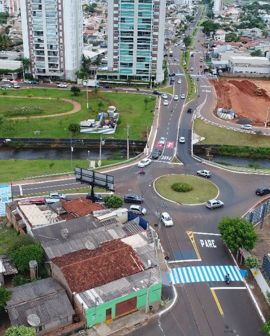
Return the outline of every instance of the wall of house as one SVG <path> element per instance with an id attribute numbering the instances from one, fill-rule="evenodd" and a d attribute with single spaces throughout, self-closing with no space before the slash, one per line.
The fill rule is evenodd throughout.
<path id="1" fill-rule="evenodd" d="M 89 328 L 95 325 L 106 321 L 106 310 L 111 309 L 111 318 L 115 320 L 116 314 L 116 305 L 121 302 L 137 297 L 137 304 L 136 308 L 137 310 L 145 308 L 147 301 L 148 301 L 149 306 L 161 300 L 161 295 L 162 283 L 152 285 L 148 288 L 140 290 L 136 292 L 132 292 L 129 294 L 104 303 L 95 307 L 91 307 L 85 311 L 86 323 L 87 327 Z"/>
<path id="2" fill-rule="evenodd" d="M 69 298 L 72 302 L 72 293 L 66 280 L 61 270 L 57 265 L 52 262 L 50 262 L 51 274 L 51 276 L 61 284 L 66 290 Z"/>

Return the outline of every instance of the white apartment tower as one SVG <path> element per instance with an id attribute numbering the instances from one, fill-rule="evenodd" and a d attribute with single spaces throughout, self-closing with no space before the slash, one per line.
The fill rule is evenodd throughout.
<path id="1" fill-rule="evenodd" d="M 20 1 L 18 0 L 0 0 L 0 12 L 8 12 L 9 16 L 18 16 L 20 12 Z"/>
<path id="2" fill-rule="evenodd" d="M 83 44 L 83 21 L 81 0 L 21 0 L 21 12 L 24 52 L 24 57 L 31 59 L 31 69 L 32 73 L 35 78 L 48 78 L 57 79 L 76 80 L 76 72 L 80 66 Z"/>
<path id="3" fill-rule="evenodd" d="M 154 79 L 157 82 L 162 82 L 164 78 L 163 69 L 164 41 L 165 20 L 166 10 L 166 0 L 108 0 L 108 69 L 111 73 L 111 78 L 115 78 L 116 73 L 117 79 L 128 80 L 126 79 L 149 81 Z"/>

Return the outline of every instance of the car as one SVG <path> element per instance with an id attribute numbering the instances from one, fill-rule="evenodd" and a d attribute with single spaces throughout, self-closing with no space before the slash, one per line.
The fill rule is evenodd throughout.
<path id="1" fill-rule="evenodd" d="M 191 66 L 190 71 L 194 71 L 194 68 L 192 67 Z"/>
<path id="2" fill-rule="evenodd" d="M 210 209 L 219 208 L 224 206 L 224 204 L 221 200 L 215 199 L 211 199 L 213 200 L 208 200 L 205 205 L 206 207 Z"/>
<path id="3" fill-rule="evenodd" d="M 144 199 L 143 197 L 134 193 L 135 194 L 125 194 L 124 197 L 124 202 L 126 203 L 130 203 L 139 204 L 143 203 Z"/>
<path id="4" fill-rule="evenodd" d="M 168 214 L 170 213 L 164 212 L 161 215 L 161 221 L 164 225 L 165 227 L 169 227 L 174 225 L 173 221 L 170 215 Z"/>
<path id="5" fill-rule="evenodd" d="M 192 113 L 193 112 L 192 108 L 188 108 L 187 111 L 187 113 Z"/>
<path id="6" fill-rule="evenodd" d="M 56 86 L 59 88 L 66 88 L 69 86 L 65 83 L 60 83 Z"/>
<path id="7" fill-rule="evenodd" d="M 180 138 L 179 136 L 179 143 L 180 143 L 184 144 L 185 142 L 185 137 L 181 136 Z"/>
<path id="8" fill-rule="evenodd" d="M 52 204 L 58 202 L 62 199 L 66 199 L 66 196 L 64 194 L 58 193 L 50 193 L 49 197 L 45 198 L 46 205 L 47 204 Z"/>
<path id="9" fill-rule="evenodd" d="M 171 73 L 170 75 L 169 73 L 169 77 L 171 77 L 175 76 L 175 73 Z"/>
<path id="10" fill-rule="evenodd" d="M 245 124 L 241 126 L 241 129 L 248 130 L 252 130 L 253 128 L 251 124 Z"/>
<path id="11" fill-rule="evenodd" d="M 138 162 L 137 166 L 140 168 L 142 168 L 147 166 L 153 161 L 149 158 L 146 158 L 142 159 L 142 160 Z"/>
<path id="12" fill-rule="evenodd" d="M 162 94 L 158 91 L 156 90 L 155 89 L 152 93 L 156 95 L 160 95 Z"/>
<path id="13" fill-rule="evenodd" d="M 134 204 L 130 205 L 130 206 L 129 210 L 136 214 L 141 215 L 146 215 L 147 211 L 146 208 L 143 207 L 139 205 Z"/>
<path id="14" fill-rule="evenodd" d="M 54 192 L 53 192 L 49 194 L 50 199 L 51 198 L 66 199 L 66 195 L 62 193 Z"/>
<path id="15" fill-rule="evenodd" d="M 168 100 L 164 100 L 163 103 L 164 106 L 168 106 L 169 104 Z"/>
<path id="16" fill-rule="evenodd" d="M 9 84 L 2 84 L 1 87 L 2 88 L 6 89 L 9 88 L 13 88 L 13 85 Z"/>
<path id="17" fill-rule="evenodd" d="M 269 194 L 270 194 L 270 188 L 266 187 L 259 187 L 261 188 L 257 188 L 255 192 L 257 196 L 263 196 Z"/>
<path id="18" fill-rule="evenodd" d="M 151 158 L 155 160 L 159 158 L 162 152 L 162 151 L 156 148 L 152 151 Z"/>
<path id="19" fill-rule="evenodd" d="M 103 202 L 104 200 L 102 196 L 98 194 L 95 194 L 94 192 L 94 201 L 97 202 Z M 92 200 L 92 197 L 91 193 L 89 193 L 86 195 L 86 199 Z"/>
<path id="20" fill-rule="evenodd" d="M 183 83 L 182 82 L 182 79 L 180 77 L 177 82 L 179 84 Z"/>
<path id="21" fill-rule="evenodd" d="M 160 96 L 164 99 L 168 99 L 168 95 L 165 93 L 164 93 Z"/>
<path id="22" fill-rule="evenodd" d="M 211 175 L 210 171 L 206 170 L 199 170 L 195 173 L 197 173 L 197 175 L 208 178 L 212 177 L 211 176 Z"/>
<path id="23" fill-rule="evenodd" d="M 44 205 L 45 203 L 45 197 L 37 197 L 29 199 L 29 201 L 31 204 L 40 205 Z"/>
<path id="24" fill-rule="evenodd" d="M 185 94 L 181 94 L 181 99 L 185 99 Z"/>
<path id="25" fill-rule="evenodd" d="M 159 140 L 158 144 L 163 146 L 163 144 L 164 146 L 166 142 L 166 138 L 165 137 L 161 137 Z"/>
<path id="26" fill-rule="evenodd" d="M 20 89 L 21 86 L 17 84 L 14 84 L 13 87 L 15 89 Z"/>
<path id="27" fill-rule="evenodd" d="M 174 101 L 178 101 L 179 97 L 178 95 L 174 95 L 173 97 Z"/>

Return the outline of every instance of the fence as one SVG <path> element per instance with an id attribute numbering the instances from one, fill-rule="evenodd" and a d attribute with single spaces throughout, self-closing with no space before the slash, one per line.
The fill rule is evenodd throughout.
<path id="1" fill-rule="evenodd" d="M 263 224 L 265 218 L 270 212 L 270 198 L 269 198 L 256 206 L 247 213 L 245 214 L 243 218 L 247 220 L 254 225 L 259 223 L 262 228 Z"/>

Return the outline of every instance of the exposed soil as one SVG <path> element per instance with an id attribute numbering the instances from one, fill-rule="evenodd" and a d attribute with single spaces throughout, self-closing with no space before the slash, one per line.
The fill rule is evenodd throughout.
<path id="1" fill-rule="evenodd" d="M 267 118 L 269 120 L 268 125 L 270 127 L 270 81 L 250 80 L 245 80 L 229 79 L 231 80 L 222 79 L 215 81 L 210 81 L 215 88 L 217 96 L 217 103 L 216 108 L 232 109 L 237 115 L 237 119 L 233 120 L 236 122 L 242 118 L 246 118 L 250 119 L 253 125 L 260 126 L 264 126 Z M 260 90 L 260 95 L 258 95 L 258 90 Z"/>

